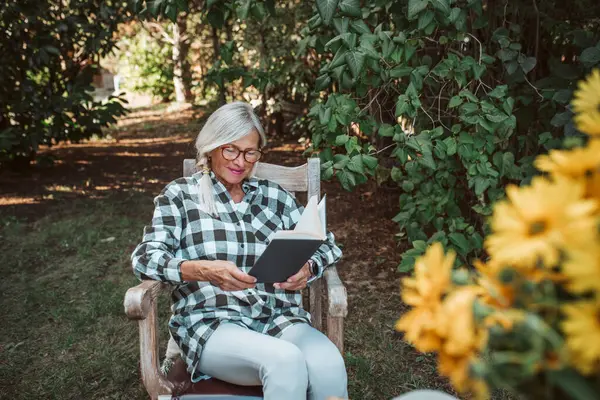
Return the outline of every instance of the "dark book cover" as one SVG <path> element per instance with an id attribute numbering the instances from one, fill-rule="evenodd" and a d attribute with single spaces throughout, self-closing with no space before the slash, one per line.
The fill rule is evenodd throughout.
<path id="1" fill-rule="evenodd" d="M 279 283 L 284 282 L 291 276 L 297 273 L 312 256 L 324 241 L 319 239 L 273 239 L 248 273 L 257 278 L 258 283 Z"/>

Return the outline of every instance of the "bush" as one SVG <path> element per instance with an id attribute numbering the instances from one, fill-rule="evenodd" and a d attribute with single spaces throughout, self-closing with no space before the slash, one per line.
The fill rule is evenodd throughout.
<path id="1" fill-rule="evenodd" d="M 599 7 L 593 1 L 578 1 L 565 9 L 559 2 L 518 2 L 509 6 L 481 1 L 417 0 L 388 2 L 320 0 L 316 2 L 315 13 L 302 33 L 322 60 L 316 89 L 326 92 L 311 108 L 312 149 L 321 156 L 324 179 L 336 177 L 347 190 L 375 176 L 380 181 L 390 180 L 400 188 L 400 211 L 394 219 L 413 248 L 404 253 L 400 271 L 411 271 L 416 257 L 423 253 L 429 242 L 440 241 L 457 252 L 456 265 L 482 255 L 482 244 L 491 205 L 503 196 L 503 187 L 509 183 L 527 183 L 535 173 L 532 162 L 535 155 L 560 145 L 565 135 L 581 138 L 571 122 L 572 113 L 568 107 L 575 80 L 600 62 L 599 21 L 589 11 Z"/>
<path id="2" fill-rule="evenodd" d="M 35 156 L 40 145 L 52 145 L 65 140 L 77 141 L 102 134 L 101 128 L 116 121 L 116 117 L 124 114 L 125 110 L 119 97 L 112 97 L 105 103 L 94 101 L 90 93 L 93 89 L 91 82 L 100 58 L 109 53 L 114 47 L 113 33 L 119 23 L 130 17 L 126 1 L 81 1 L 71 4 L 66 9 L 61 1 L 43 1 L 25 0 L 17 2 L 3 2 L 0 6 L 0 29 L 5 33 L 0 40 L 0 46 L 3 50 L 4 59 L 0 66 L 0 165 L 11 164 L 16 167 L 28 164 Z"/>

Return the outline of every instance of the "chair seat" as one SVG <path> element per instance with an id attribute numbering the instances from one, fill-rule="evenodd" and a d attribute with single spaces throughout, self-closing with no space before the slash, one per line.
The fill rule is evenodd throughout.
<path id="1" fill-rule="evenodd" d="M 191 378 L 187 371 L 185 362 L 179 357 L 170 369 L 167 375 L 167 379 L 175 385 L 175 389 L 173 395 L 210 394 L 215 395 L 259 396 L 263 397 L 262 386 L 242 386 L 233 384 L 214 378 L 204 380 L 194 383 L 191 382 Z"/>

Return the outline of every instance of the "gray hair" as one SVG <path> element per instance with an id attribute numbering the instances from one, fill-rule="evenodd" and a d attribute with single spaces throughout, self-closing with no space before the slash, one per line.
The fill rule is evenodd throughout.
<path id="1" fill-rule="evenodd" d="M 260 147 L 265 146 L 267 141 L 263 128 L 257 116 L 254 112 L 250 104 L 241 101 L 237 101 L 222 106 L 210 115 L 197 137 L 195 144 L 197 155 L 196 159 L 198 168 L 202 168 L 206 171 L 209 167 L 208 154 L 213 150 L 221 146 L 238 140 L 256 130 L 260 137 Z M 216 205 L 214 199 L 212 181 L 207 173 L 203 173 L 199 183 L 199 194 L 200 208 L 211 215 L 216 216 L 217 212 Z"/>

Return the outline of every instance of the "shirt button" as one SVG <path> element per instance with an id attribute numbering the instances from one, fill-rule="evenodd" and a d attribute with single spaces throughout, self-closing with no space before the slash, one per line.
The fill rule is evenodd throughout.
<path id="1" fill-rule="evenodd" d="M 242 244 L 239 245 L 241 246 L 239 247 L 244 248 L 244 245 Z"/>
<path id="2" fill-rule="evenodd" d="M 240 226 L 240 222 L 237 222 L 236 225 L 239 226 Z"/>

